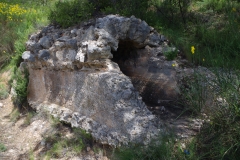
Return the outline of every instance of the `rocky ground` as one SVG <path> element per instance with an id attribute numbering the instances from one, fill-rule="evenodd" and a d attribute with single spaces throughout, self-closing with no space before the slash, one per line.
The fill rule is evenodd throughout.
<path id="1" fill-rule="evenodd" d="M 20 114 L 18 119 L 16 121 L 12 120 L 18 115 L 12 103 L 10 95 L 7 99 L 0 101 L 0 143 L 7 147 L 5 152 L 0 151 L 0 160 L 27 160 L 32 158 L 35 159 L 46 159 L 45 154 L 48 148 L 48 144 L 46 144 L 44 139 L 48 134 L 57 133 L 51 121 L 46 115 L 42 114 L 36 114 L 30 119 L 29 114 Z M 82 155 L 78 155 L 70 154 L 60 158 L 56 158 L 58 159 L 67 160 L 65 159 L 78 160 L 106 160 L 108 159 L 101 150 L 97 153 L 93 152 L 93 150 L 88 146 L 86 151 L 83 151 Z M 65 134 L 65 136 L 71 136 L 72 132 L 69 126 L 64 126 L 57 132 L 61 132 Z"/>
<path id="2" fill-rule="evenodd" d="M 3 160 L 26 160 L 32 157 L 35 159 L 47 159 L 43 157 L 48 149 L 44 139 L 47 134 L 56 133 L 53 126 L 53 122 L 44 114 L 36 114 L 31 117 L 27 114 L 20 114 L 18 119 L 14 121 L 15 116 L 17 115 L 11 100 L 10 96 L 6 99 L 0 101 L 0 142 L 6 147 L 6 151 L 0 153 L 0 159 Z M 167 128 L 174 131 L 178 135 L 180 140 L 184 143 L 184 141 L 188 140 L 199 132 L 201 126 L 204 121 L 200 119 L 192 118 L 188 115 L 178 117 L 179 113 L 175 113 L 169 110 L 162 106 L 153 106 L 149 107 L 151 111 L 159 117 L 164 123 Z M 100 150 L 98 153 L 94 153 L 92 148 L 87 147 L 86 151 L 84 150 L 82 155 L 67 155 L 58 159 L 67 160 L 65 159 L 92 160 L 104 160 L 111 159 L 104 156 L 104 152 Z M 64 126 L 57 132 L 61 132 L 66 135 L 66 137 L 72 134 L 69 126 Z"/>

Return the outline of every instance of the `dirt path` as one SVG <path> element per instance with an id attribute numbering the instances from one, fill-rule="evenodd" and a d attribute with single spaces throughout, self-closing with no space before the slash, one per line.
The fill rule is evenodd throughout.
<path id="1" fill-rule="evenodd" d="M 39 160 L 46 159 L 45 154 L 47 150 L 46 149 L 47 144 L 45 142 L 44 137 L 49 134 L 53 134 L 56 133 L 56 129 L 54 128 L 52 124 L 47 117 L 43 114 L 38 114 L 34 115 L 31 119 L 28 119 L 27 115 L 20 115 L 20 118 L 14 122 L 11 120 L 14 114 L 14 109 L 10 96 L 4 100 L 0 100 L 0 103 L 4 105 L 0 109 L 0 144 L 2 144 L 6 147 L 6 151 L 0 151 L 0 160 L 27 160 L 31 159 Z M 109 159 L 100 152 L 94 153 L 91 148 L 87 151 L 83 151 L 83 154 L 79 156 L 73 155 L 67 155 L 63 157 L 57 159 L 65 160 L 69 159 L 70 160 L 107 160 Z M 71 135 L 71 129 L 68 127 L 64 127 L 62 133 L 67 136 Z"/>
<path id="2" fill-rule="evenodd" d="M 40 143 L 42 139 L 42 135 L 50 128 L 51 124 L 47 121 L 46 120 L 35 117 L 29 125 L 27 125 L 27 117 L 23 115 L 20 115 L 20 118 L 15 122 L 14 122 L 10 119 L 13 118 L 14 114 L 14 108 L 11 99 L 10 95 L 6 100 L 4 100 L 0 101 L 3 105 L 4 106 L 0 108 L 0 142 L 5 146 L 7 150 L 4 152 L 0 152 L 0 159 L 9 159 L 13 160 L 20 159 L 27 159 L 35 147 L 36 145 Z M 15 116 L 17 116 L 16 111 L 15 112 Z"/>

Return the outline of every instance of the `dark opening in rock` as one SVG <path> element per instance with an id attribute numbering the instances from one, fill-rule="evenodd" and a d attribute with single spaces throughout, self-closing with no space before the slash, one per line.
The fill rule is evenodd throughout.
<path id="1" fill-rule="evenodd" d="M 122 72 L 131 79 L 132 83 L 134 87 L 139 93 L 143 101 L 145 102 L 149 109 L 153 111 L 157 108 L 161 112 L 166 108 L 170 110 L 175 110 L 177 93 L 176 82 L 174 78 L 175 72 L 172 68 L 167 66 L 167 62 L 154 55 L 154 50 L 148 47 L 140 49 L 134 47 L 134 43 L 131 41 L 119 41 L 118 51 L 112 52 L 113 56 L 112 60 L 118 64 Z"/>
<path id="2" fill-rule="evenodd" d="M 134 46 L 134 42 L 126 40 L 124 41 L 120 41 L 118 46 L 118 50 L 112 52 L 113 56 L 112 60 L 118 64 L 122 72 L 131 79 L 134 86 L 141 96 L 143 100 L 146 104 L 151 105 L 155 103 L 158 103 L 155 96 L 152 92 L 152 84 L 151 82 L 147 82 L 148 77 L 145 77 L 145 73 L 148 72 L 148 63 L 149 55 L 147 54 L 145 49 L 139 49 L 135 47 Z"/>
<path id="3" fill-rule="evenodd" d="M 113 54 L 113 58 L 112 60 L 118 64 L 121 70 L 125 75 L 129 76 L 127 72 L 128 71 L 126 67 L 128 62 L 129 64 L 129 68 L 133 63 L 133 67 L 135 62 L 136 62 L 138 54 L 137 52 L 137 48 L 134 47 L 134 43 L 131 41 L 125 40 L 127 41 L 119 41 L 119 43 L 117 51 L 113 51 L 112 54 Z"/>

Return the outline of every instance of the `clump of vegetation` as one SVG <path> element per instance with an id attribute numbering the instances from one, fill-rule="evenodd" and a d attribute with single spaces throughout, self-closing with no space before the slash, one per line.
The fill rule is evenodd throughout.
<path id="1" fill-rule="evenodd" d="M 53 10 L 51 10 L 51 12 L 49 16 L 49 20 L 54 23 L 56 23 L 63 27 L 68 27 L 72 25 L 76 24 L 84 20 L 85 20 L 91 16 L 94 10 L 93 4 L 88 2 L 90 1 L 86 0 L 72 0 L 70 1 L 62 1 L 64 2 L 58 1 L 55 5 L 55 9 Z"/>
<path id="2" fill-rule="evenodd" d="M 209 101 L 211 94 L 211 90 L 208 88 L 210 87 L 208 81 L 205 76 L 206 75 L 199 73 L 196 69 L 193 74 L 188 77 L 185 77 L 182 81 L 181 92 L 181 96 L 182 98 L 179 105 L 184 106 L 184 112 L 190 112 L 195 115 L 199 115 L 204 109 L 210 107 L 207 105 L 211 104 Z"/>
<path id="3" fill-rule="evenodd" d="M 48 135 L 44 138 L 46 144 L 50 145 L 50 147 L 45 154 L 45 158 L 49 159 L 52 158 L 59 158 L 63 157 L 65 153 L 76 155 L 80 155 L 84 149 L 86 149 L 87 146 L 91 146 L 93 142 L 93 139 L 91 135 L 85 131 L 79 128 L 73 128 L 72 131 L 72 136 L 68 137 L 61 133 L 62 132 L 61 129 L 62 129 L 64 124 L 55 118 L 52 118 L 53 127 L 56 129 L 56 133 L 55 133 Z"/>
<path id="4" fill-rule="evenodd" d="M 0 83 L 0 100 L 5 99 L 8 97 L 9 93 L 8 94 L 9 90 L 8 87 L 4 84 Z"/>
<path id="5" fill-rule="evenodd" d="M 32 118 L 33 118 L 36 113 L 34 111 L 30 111 L 26 113 L 26 116 L 24 121 L 24 125 L 30 125 L 31 123 Z"/>
<path id="6" fill-rule="evenodd" d="M 5 152 L 7 149 L 5 145 L 1 143 L 0 144 L 0 152 Z"/>
<path id="7" fill-rule="evenodd" d="M 178 50 L 177 52 L 176 48 L 170 48 L 169 50 L 164 52 L 164 57 L 165 55 L 166 59 L 170 61 L 170 60 L 174 60 L 177 56 L 178 54 Z"/>
<path id="8" fill-rule="evenodd" d="M 28 79 L 28 75 L 29 75 L 27 70 L 25 68 L 23 72 L 22 72 L 18 69 L 16 69 L 15 72 L 13 79 L 16 80 L 13 83 L 13 87 L 16 93 L 17 94 L 12 97 L 12 98 L 15 105 L 20 109 L 22 109 L 22 108 L 27 101 L 27 93 L 28 95 L 27 91 Z"/>
<path id="9" fill-rule="evenodd" d="M 180 159 L 193 160 L 197 160 L 198 158 L 195 154 L 195 148 L 194 143 L 188 143 L 187 148 L 185 148 L 180 145 L 181 143 L 176 141 L 176 137 L 172 134 L 169 135 L 165 134 L 167 135 L 162 135 L 157 139 L 153 142 L 148 145 L 149 146 L 137 145 L 131 145 L 127 147 L 122 147 L 119 149 L 117 149 L 115 153 L 116 159 L 121 160 L 131 160 L 135 159 L 140 160 L 147 160 L 145 159 L 157 160 L 161 159 L 166 160 Z"/>
<path id="10" fill-rule="evenodd" d="M 210 106 L 211 111 L 207 114 L 210 116 L 210 123 L 205 123 L 197 137 L 196 145 L 198 152 L 204 157 L 201 159 L 228 159 L 235 160 L 239 159 L 240 153 L 240 105 L 239 101 L 240 97 L 239 90 L 240 78 L 239 73 L 228 69 L 220 70 L 215 70 L 216 79 L 214 81 L 214 86 L 216 102 L 214 106 Z"/>
<path id="11" fill-rule="evenodd" d="M 27 40 L 29 34 L 35 30 L 35 27 L 39 27 L 45 25 L 47 21 L 48 8 L 45 7 L 45 9 L 33 2 L 29 3 L 29 1 L 25 1 L 15 0 L 10 2 L 3 0 L 0 4 L 0 35 L 1 33 L 0 42 L 1 40 L 0 49 L 0 68 L 7 64 L 12 63 L 10 64 L 18 66 L 21 59 L 21 55 L 25 49 L 25 43 Z"/>
<path id="12" fill-rule="evenodd" d="M 13 110 L 12 111 L 10 115 L 10 120 L 13 122 L 17 122 L 15 121 L 19 120 L 21 114 L 18 108 L 16 108 Z"/>

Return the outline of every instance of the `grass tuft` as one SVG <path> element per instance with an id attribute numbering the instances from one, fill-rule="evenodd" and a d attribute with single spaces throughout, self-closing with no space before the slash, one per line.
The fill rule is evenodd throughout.
<path id="1" fill-rule="evenodd" d="M 1 143 L 0 144 L 0 152 L 5 152 L 7 149 L 5 145 Z"/>

